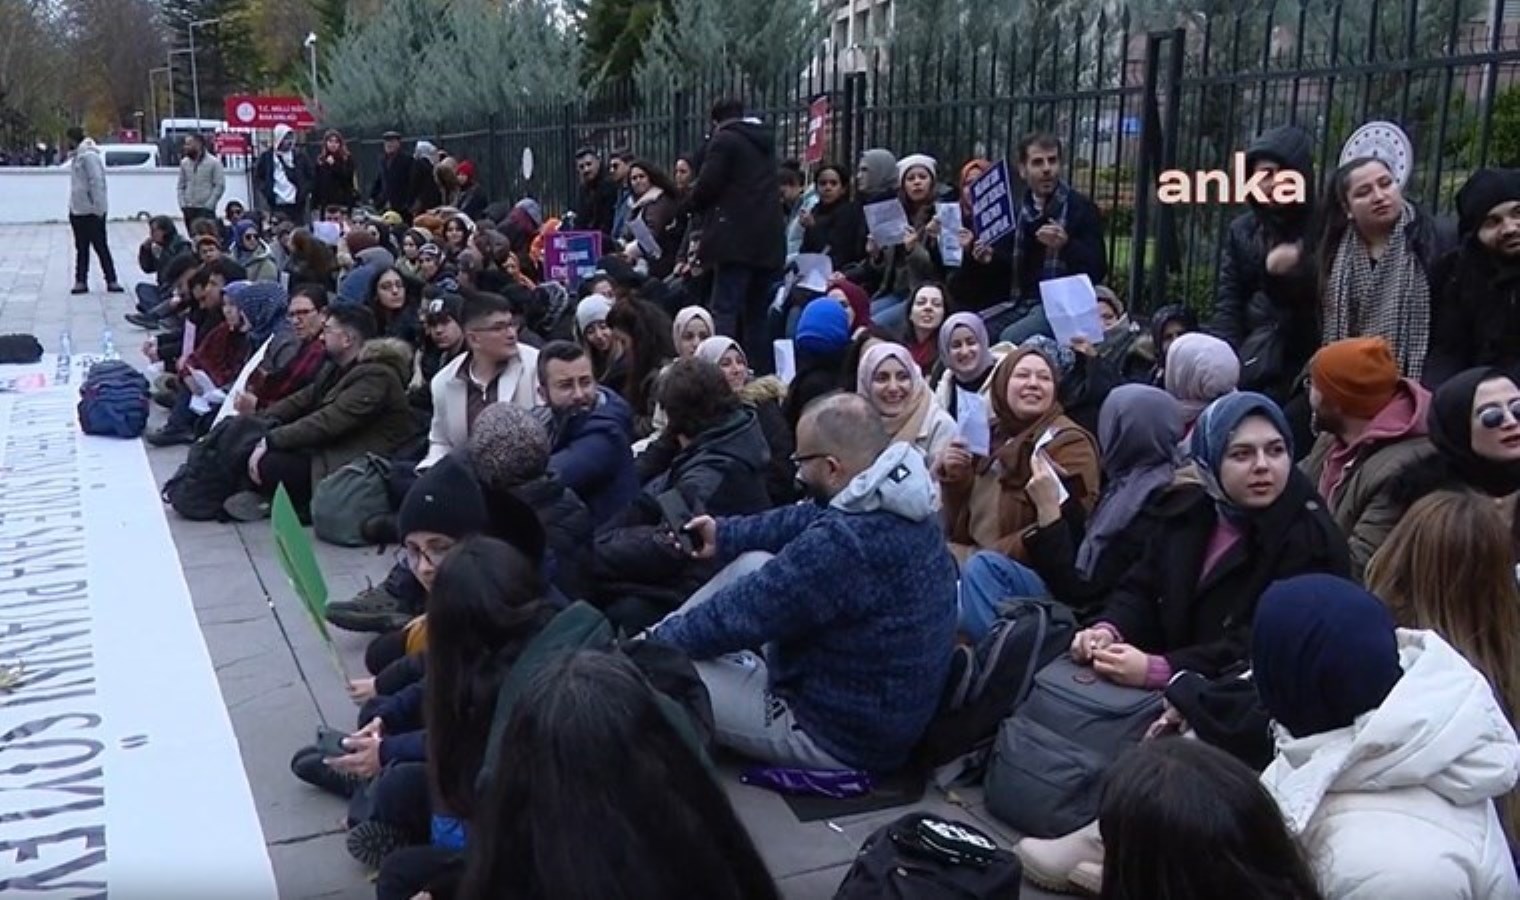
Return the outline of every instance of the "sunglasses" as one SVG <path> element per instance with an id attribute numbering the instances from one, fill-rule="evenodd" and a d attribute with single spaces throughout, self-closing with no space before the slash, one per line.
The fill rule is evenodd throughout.
<path id="1" fill-rule="evenodd" d="M 1503 426 L 1507 419 L 1513 420 L 1520 424 L 1520 397 L 1510 401 L 1507 405 L 1491 404 L 1482 408 L 1476 413 L 1475 418 L 1481 426 L 1487 429 L 1497 429 Z"/>

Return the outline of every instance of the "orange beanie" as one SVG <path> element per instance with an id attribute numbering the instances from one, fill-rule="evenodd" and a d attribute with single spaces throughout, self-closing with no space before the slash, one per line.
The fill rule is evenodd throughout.
<path id="1" fill-rule="evenodd" d="M 1311 363 L 1311 375 L 1314 385 L 1325 399 L 1344 414 L 1359 419 L 1372 419 L 1392 400 L 1400 378 L 1400 370 L 1387 342 L 1381 338 L 1351 338 L 1328 344 L 1316 353 Z"/>

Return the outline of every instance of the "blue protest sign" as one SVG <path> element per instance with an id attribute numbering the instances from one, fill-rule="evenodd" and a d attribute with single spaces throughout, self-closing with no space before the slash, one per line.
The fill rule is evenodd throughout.
<path id="1" fill-rule="evenodd" d="M 973 228 L 977 242 L 988 245 L 992 244 L 1015 230 L 1013 200 L 1010 188 L 1010 178 L 1006 161 L 999 161 L 996 165 L 987 170 L 971 184 Z"/>
<path id="2" fill-rule="evenodd" d="M 595 272 L 597 261 L 601 258 L 603 235 L 599 232 L 565 231 L 546 235 L 544 261 L 547 279 L 564 283 L 570 291 L 577 290 L 582 279 Z"/>

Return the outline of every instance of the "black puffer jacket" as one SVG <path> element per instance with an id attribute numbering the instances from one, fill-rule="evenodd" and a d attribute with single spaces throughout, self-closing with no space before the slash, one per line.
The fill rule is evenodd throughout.
<path id="1" fill-rule="evenodd" d="M 1459 250 L 1441 259 L 1432 275 L 1432 331 L 1422 381 L 1433 390 L 1448 378 L 1470 367 L 1494 367 L 1515 373 L 1520 369 L 1520 263 L 1507 260 L 1481 246 L 1474 235 L 1467 238 Z"/>
<path id="2" fill-rule="evenodd" d="M 708 214 L 702 233 L 700 251 L 704 265 L 720 267 L 725 264 L 744 265 L 759 269 L 780 270 L 785 260 L 785 225 L 782 215 L 774 137 L 769 128 L 755 120 L 737 119 L 718 124 L 703 152 L 700 171 L 682 211 Z"/>
<path id="3" fill-rule="evenodd" d="M 589 511 L 579 497 L 560 482 L 554 474 L 548 473 L 541 477 L 513 488 L 510 493 L 533 509 L 543 527 L 546 547 L 545 574 L 549 581 L 570 599 L 584 599 L 592 594 L 591 555 L 593 524 Z M 509 523 L 493 523 L 493 533 L 511 529 Z"/>
<path id="4" fill-rule="evenodd" d="M 1309 202 L 1299 206 L 1283 208 L 1256 207 L 1233 220 L 1228 227 L 1219 270 L 1213 316 L 1207 329 L 1236 348 L 1242 362 L 1240 389 L 1262 391 L 1282 403 L 1297 376 L 1312 355 L 1319 342 L 1315 249 L 1310 237 L 1314 210 Z M 1313 195 L 1312 138 L 1299 127 L 1285 126 L 1265 132 L 1247 149 L 1246 166 L 1249 172 L 1259 160 L 1269 159 L 1304 176 L 1309 197 Z M 1299 265 L 1284 275 L 1269 275 L 1266 270 L 1266 255 L 1275 245 L 1300 241 Z"/>
<path id="5" fill-rule="evenodd" d="M 862 207 L 856 200 L 846 197 L 832 204 L 818 203 L 811 212 L 812 224 L 804 229 L 801 249 L 802 253 L 825 253 L 830 257 L 837 272 L 864 259 L 868 231 Z"/>
<path id="6" fill-rule="evenodd" d="M 667 490 L 678 490 L 692 511 L 718 517 L 753 514 L 771 507 L 767 486 L 768 448 L 756 411 L 745 406 L 677 453 L 667 471 L 649 480 L 633 503 L 612 526 L 596 535 L 592 569 L 602 600 L 609 603 L 632 595 L 647 599 L 666 611 L 672 610 L 716 571 L 715 562 L 690 560 L 663 536 L 666 527 L 656 498 Z"/>

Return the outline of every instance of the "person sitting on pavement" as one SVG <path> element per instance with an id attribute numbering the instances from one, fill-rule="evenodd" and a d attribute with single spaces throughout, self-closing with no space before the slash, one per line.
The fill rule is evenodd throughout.
<path id="1" fill-rule="evenodd" d="M 1494 802 L 1514 789 L 1520 768 L 1520 745 L 1487 679 L 1435 632 L 1398 629 L 1386 605 L 1352 582 L 1324 575 L 1305 575 L 1276 583 L 1265 593 L 1255 614 L 1250 655 L 1257 691 L 1275 722 L 1276 756 L 1261 777 L 1306 855 L 1316 863 L 1320 886 L 1327 897 L 1520 897 L 1520 885 Z"/>
<path id="2" fill-rule="evenodd" d="M 934 388 L 936 402 L 954 419 L 959 419 L 959 397 L 963 392 L 981 397 L 981 409 L 990 410 L 988 391 L 992 371 L 996 362 L 984 323 L 977 314 L 964 312 L 951 315 L 945 322 L 938 335 L 940 373 Z"/>
<path id="3" fill-rule="evenodd" d="M 216 264 L 201 266 L 193 264 L 193 257 L 185 256 L 172 265 L 179 271 L 173 304 L 180 305 L 179 297 L 183 297 L 183 320 L 179 329 L 163 332 L 147 339 L 142 346 L 143 353 L 150 363 L 159 363 L 168 375 L 163 381 L 176 380 L 182 357 L 198 349 L 224 317 L 222 311 L 224 286 L 236 280 L 241 270 L 231 265 Z M 187 329 L 188 324 L 194 326 L 193 333 Z"/>
<path id="4" fill-rule="evenodd" d="M 887 773 L 903 765 L 935 712 L 946 678 L 955 635 L 956 571 L 936 515 L 935 488 L 920 454 L 905 444 L 891 442 L 870 403 L 857 395 L 822 398 L 805 412 L 797 433 L 798 476 L 814 502 L 791 505 L 756 516 L 721 518 L 698 516 L 687 525 L 697 557 L 729 564 L 650 634 L 690 655 L 711 695 L 718 743 L 767 764 L 812 769 L 861 769 Z M 839 576 L 851 572 L 850 589 L 840 591 Z"/>
<path id="5" fill-rule="evenodd" d="M 298 513 L 308 509 L 315 484 L 350 461 L 370 452 L 389 457 L 412 435 L 413 425 L 405 392 L 411 364 L 411 350 L 403 343 L 384 339 L 374 340 L 374 317 L 362 307 L 339 305 L 330 308 L 322 337 L 331 363 L 317 381 L 263 411 L 272 428 L 254 449 L 246 465 L 254 490 L 236 493 L 225 503 L 227 513 L 237 521 L 255 521 L 268 515 L 268 501 L 283 483 Z"/>
<path id="6" fill-rule="evenodd" d="M 466 341 L 462 324 L 464 301 L 462 297 L 453 294 L 436 297 L 426 302 L 423 309 L 423 324 L 426 334 L 418 349 L 413 377 L 409 387 L 409 394 L 413 407 L 431 423 L 433 408 L 431 382 L 435 375 L 458 356 L 466 352 Z"/>
<path id="7" fill-rule="evenodd" d="M 990 395 L 993 417 L 990 456 L 974 455 L 962 437 L 956 437 L 934 463 L 934 472 L 943 487 L 945 521 L 952 551 L 963 562 L 979 549 L 993 550 L 1016 559 L 1026 558 L 1023 543 L 1026 530 L 1037 522 L 1037 511 L 1027 489 L 1035 473 L 1035 445 L 1043 441 L 1043 464 L 1051 465 L 1066 487 L 1070 501 L 1090 512 L 1099 491 L 1099 459 L 1096 444 L 1090 434 L 1065 417 L 1057 396 L 1056 364 L 1033 348 L 1021 348 L 1006 355 L 994 368 Z"/>
<path id="8" fill-rule="evenodd" d="M 1301 468 L 1316 485 L 1332 516 L 1349 541 L 1352 579 L 1360 581 L 1369 560 L 1405 512 L 1405 505 L 1395 500 L 1396 489 L 1411 468 L 1425 465 L 1436 453 L 1426 434 L 1431 395 L 1415 381 L 1399 377 L 1398 365 L 1387 342 L 1381 338 L 1351 338 L 1322 347 L 1311 360 L 1310 402 L 1321 434 Z"/>
<path id="9" fill-rule="evenodd" d="M 862 355 L 857 372 L 856 392 L 867 399 L 880 416 L 891 439 L 911 445 L 927 460 L 935 459 L 949 446 L 956 434 L 956 423 L 937 403 L 917 363 L 908 349 L 900 344 L 883 342 L 871 347 Z"/>
<path id="10" fill-rule="evenodd" d="M 1239 391 L 1213 402 L 1198 420 L 1190 445 L 1204 486 L 1183 485 L 1169 493 L 1157 511 L 1161 518 L 1140 557 L 1108 598 L 1094 624 L 1077 633 L 1071 643 L 1071 657 L 1115 684 L 1157 690 L 1165 688 L 1173 675 L 1187 671 L 1214 678 L 1248 657 L 1250 618 L 1267 586 L 1276 580 L 1315 571 L 1343 576 L 1350 570 L 1346 541 L 1305 476 L 1292 465 L 1292 439 L 1281 408 L 1263 395 Z"/>
<path id="11" fill-rule="evenodd" d="M 790 461 L 795 445 L 794 429 L 788 425 L 783 409 L 788 386 L 777 376 L 754 377 L 739 342 L 724 336 L 715 336 L 702 341 L 696 351 L 696 356 L 715 363 L 722 370 L 731 389 L 746 405 L 755 410 L 769 449 L 768 490 L 775 505 L 780 505 L 797 500 L 794 469 Z"/>
<path id="12" fill-rule="evenodd" d="M 772 505 L 765 483 L 769 452 L 755 412 L 741 403 L 716 365 L 696 358 L 675 363 L 659 382 L 659 401 L 669 415 L 667 430 L 681 446 L 667 469 L 646 482 L 640 495 L 618 519 L 597 534 L 593 560 L 599 600 L 615 623 L 636 632 L 677 607 L 716 571 L 707 561 L 690 559 L 671 539 L 658 497 L 669 491 L 677 491 L 680 501 L 695 514 L 740 515 L 763 511 Z"/>
<path id="13" fill-rule="evenodd" d="M 1520 285 L 1520 169 L 1481 169 L 1471 175 L 1456 195 L 1462 244 L 1439 263 L 1432 279 L 1434 287 L 1432 328 L 1423 378 L 1425 384 L 1434 387 L 1463 370 L 1477 366 L 1491 366 L 1511 371 L 1520 370 L 1520 313 L 1515 304 Z"/>
<path id="14" fill-rule="evenodd" d="M 1196 421 L 1206 407 L 1220 397 L 1237 389 L 1240 372 L 1240 360 L 1226 342 L 1211 335 L 1199 332 L 1187 332 L 1174 338 L 1165 351 L 1162 386 L 1181 403 L 1184 420 L 1184 438 L 1191 433 Z"/>
<path id="15" fill-rule="evenodd" d="M 286 315 L 290 323 L 290 329 L 275 332 L 262 360 L 250 375 L 243 391 L 233 396 L 234 409 L 241 415 L 252 415 L 289 396 L 315 381 L 328 360 L 322 334 L 328 302 L 326 289 L 318 284 L 298 285 L 289 297 Z"/>
<path id="16" fill-rule="evenodd" d="M 280 275 L 278 266 L 274 260 L 269 246 L 260 235 L 257 223 L 250 220 L 241 220 L 234 228 L 234 240 L 232 253 L 235 260 L 244 267 L 250 281 L 263 281 L 278 282 Z"/>
<path id="17" fill-rule="evenodd" d="M 197 435 L 212 422 L 222 403 L 214 396 L 230 390 L 249 356 L 282 328 L 289 331 L 285 315 L 288 302 L 284 288 L 277 283 L 238 281 L 227 285 L 219 302 L 223 320 L 215 325 L 192 353 L 179 363 L 180 390 L 166 426 L 144 438 L 153 446 L 166 446 L 193 442 Z"/>
<path id="18" fill-rule="evenodd" d="M 439 370 L 430 382 L 433 412 L 427 456 L 417 465 L 419 470 L 427 468 L 456 448 L 464 446 L 481 412 L 498 401 L 530 410 L 538 400 L 537 351 L 518 342 L 516 317 L 510 304 L 502 298 L 492 295 L 481 295 L 464 302 L 461 317 L 468 351 Z"/>
<path id="19" fill-rule="evenodd" d="M 138 314 L 147 314 L 169 299 L 174 282 L 170 275 L 170 262 L 181 256 L 193 256 L 191 246 L 179 232 L 174 220 L 168 216 L 156 216 L 149 220 L 149 235 L 139 247 L 138 264 L 143 273 L 157 276 L 155 283 L 140 283 L 134 287 Z"/>
<path id="20" fill-rule="evenodd" d="M 603 528 L 617 519 L 640 492 L 630 447 L 632 440 L 632 410 L 616 391 L 597 385 L 592 370 L 591 358 L 583 347 L 568 341 L 551 341 L 540 349 L 537 360 L 539 393 L 544 402 L 534 410 L 547 430 L 551 445 L 550 470 L 586 504 L 596 528 Z"/>

